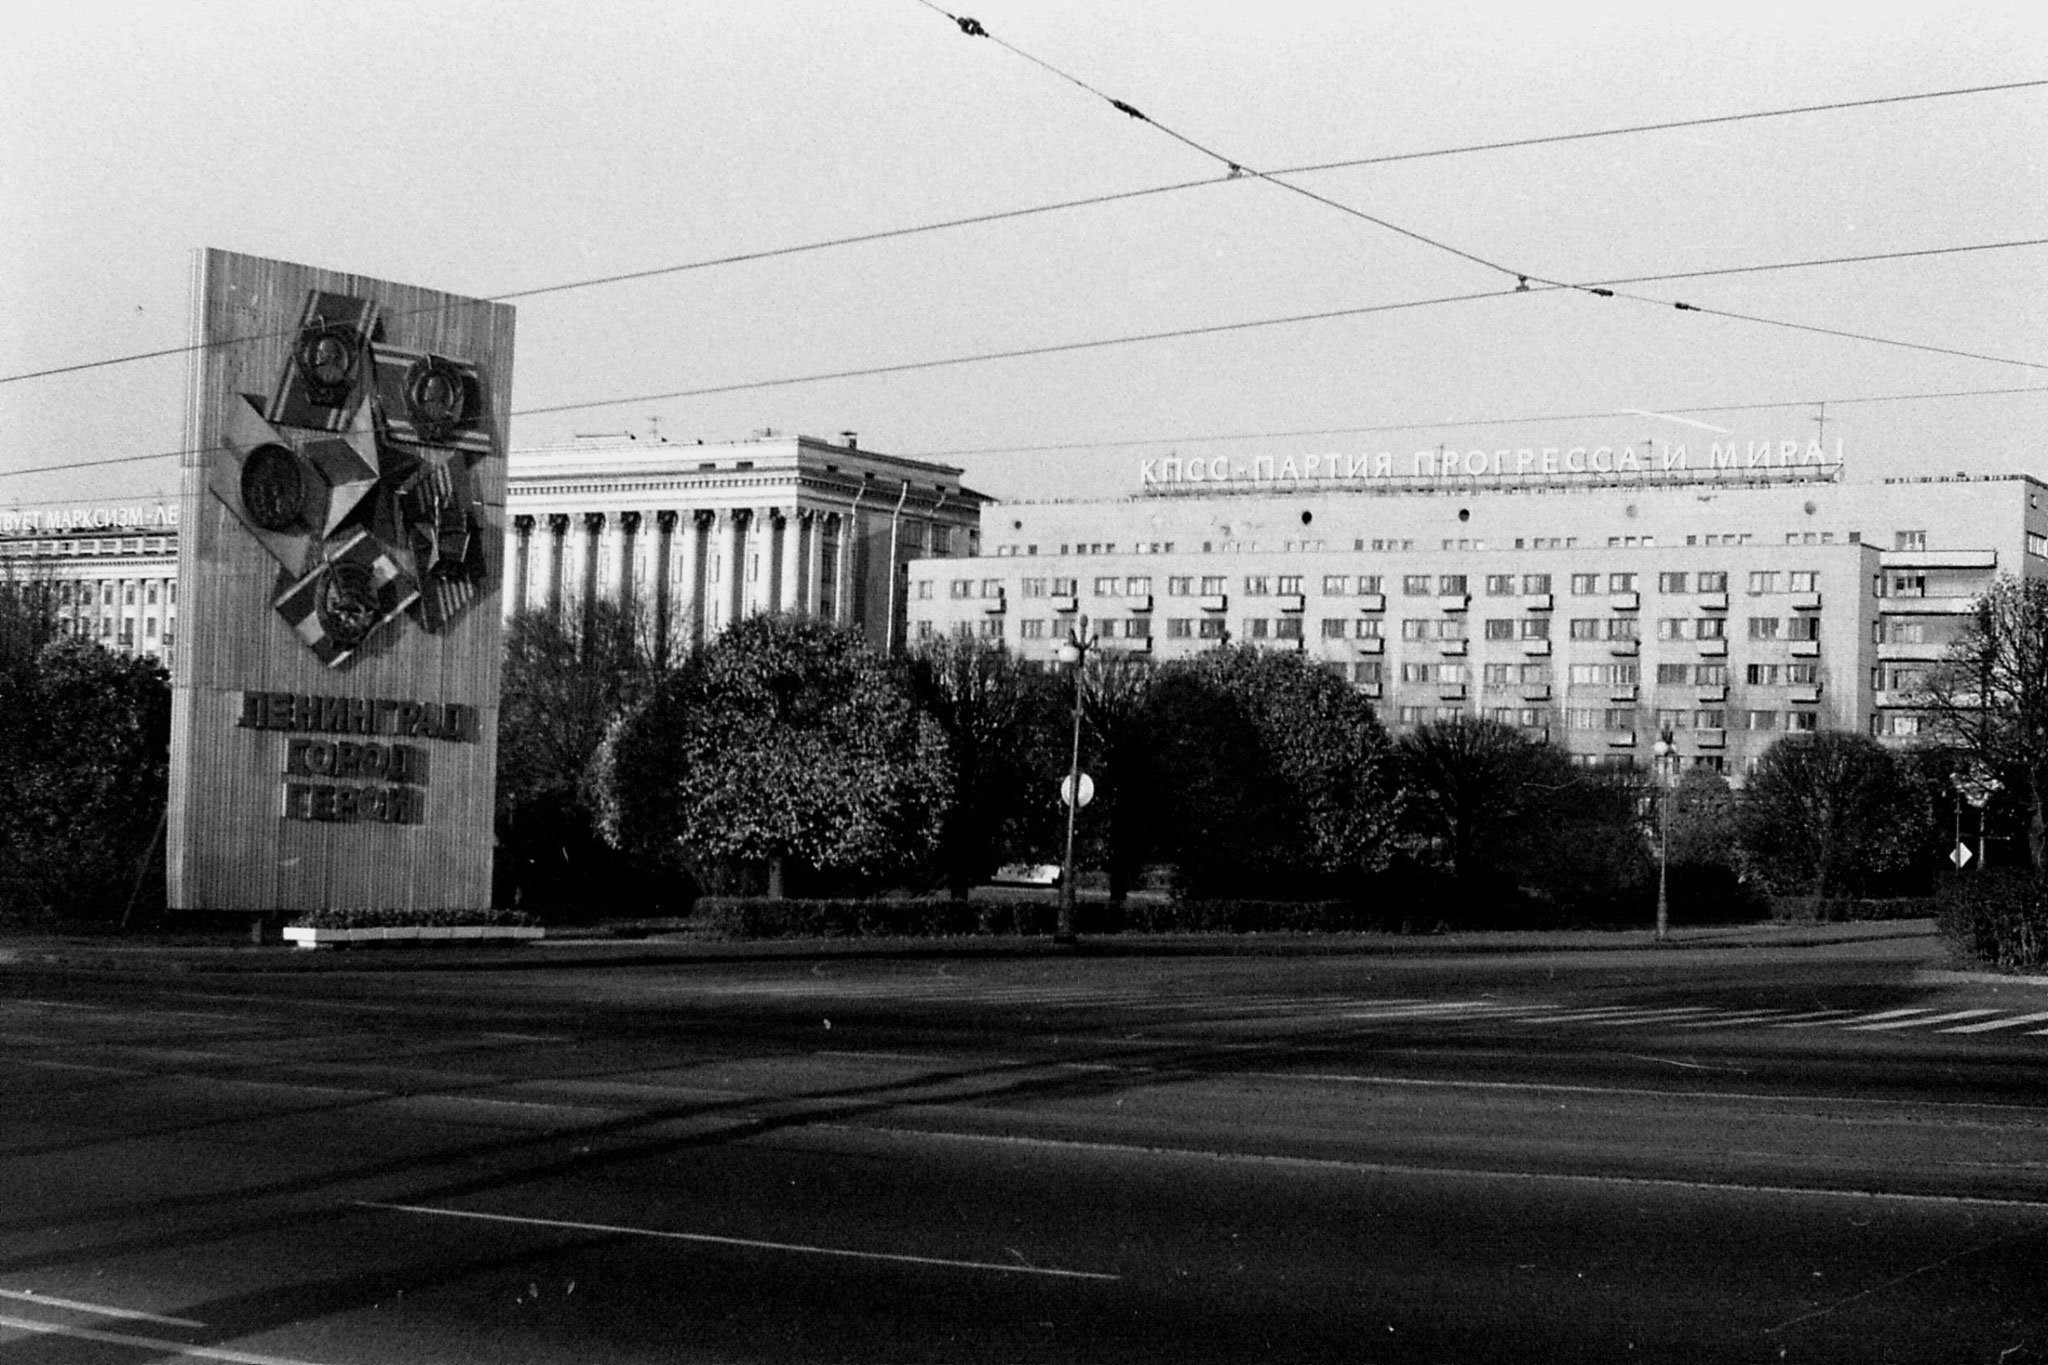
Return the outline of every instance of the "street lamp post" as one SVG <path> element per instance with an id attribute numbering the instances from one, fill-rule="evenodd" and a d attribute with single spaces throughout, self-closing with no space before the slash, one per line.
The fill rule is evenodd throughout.
<path id="1" fill-rule="evenodd" d="M 1655 936 L 1658 941 L 1666 941 L 1668 933 L 1668 842 L 1671 790 L 1668 778 L 1668 766 L 1675 753 L 1672 730 L 1664 729 L 1652 749 L 1657 769 L 1659 818 L 1658 855 L 1658 885 Z"/>
<path id="2" fill-rule="evenodd" d="M 1087 638 L 1087 618 L 1082 616 L 1058 651 L 1059 661 L 1073 665 L 1074 683 L 1070 765 L 1065 794 L 1068 809 L 1055 938 L 1057 944 L 1071 945 L 1078 941 L 1075 926 L 1075 880 L 1074 847 L 1077 813 L 1082 800 L 1079 760 L 1083 713 L 1083 678 L 1085 657 L 1090 644 Z"/>

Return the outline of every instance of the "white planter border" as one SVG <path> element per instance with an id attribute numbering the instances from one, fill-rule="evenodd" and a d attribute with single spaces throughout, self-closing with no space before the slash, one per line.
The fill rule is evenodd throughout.
<path id="1" fill-rule="evenodd" d="M 285 940 L 300 949 L 315 949 L 362 943 L 392 943 L 454 941 L 469 943 L 527 941 L 543 938 L 544 928 L 537 926 L 494 925 L 469 925 L 465 926 L 408 926 L 350 929 L 289 926 L 282 931 Z"/>

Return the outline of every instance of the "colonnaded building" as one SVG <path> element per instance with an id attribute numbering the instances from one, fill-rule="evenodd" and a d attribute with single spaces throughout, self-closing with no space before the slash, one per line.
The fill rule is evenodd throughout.
<path id="1" fill-rule="evenodd" d="M 723 444 L 683 443 L 624 433 L 513 451 L 509 460 L 505 610 L 545 609 L 562 615 L 601 598 L 642 607 L 659 630 L 674 630 L 683 644 L 708 638 L 742 615 L 776 610 L 817 615 L 858 628 L 883 649 L 901 646 L 905 608 L 902 567 L 911 560 L 976 554 L 982 495 L 962 487 L 958 468 L 864 451 L 850 432 L 837 442 L 763 432 L 747 440 Z M 151 655 L 170 665 L 177 642 L 177 503 L 170 502 L 0 508 L 0 582 L 47 583 L 62 629 L 126 653 Z"/>
<path id="2" fill-rule="evenodd" d="M 1487 716 L 1559 744 L 1583 765 L 1636 765 L 1668 729 L 1681 762 L 1739 774 L 1779 734 L 1850 728 L 1907 743 L 1927 724 L 1915 695 L 1994 575 L 2048 576 L 2048 486 L 2030 476 L 1954 476 L 1862 483 L 1843 480 L 1840 450 L 1786 441 L 1639 450 L 1583 447 L 1321 456 L 1288 459 L 1170 458 L 1141 464 L 1138 495 L 1114 500 L 1011 503 L 984 508 L 981 557 L 910 566 L 909 637 L 971 636 L 1000 641 L 1043 659 L 1074 633 L 1108 651 L 1175 659 L 1230 642 L 1299 651 L 1348 678 L 1394 729 L 1457 716 Z"/>

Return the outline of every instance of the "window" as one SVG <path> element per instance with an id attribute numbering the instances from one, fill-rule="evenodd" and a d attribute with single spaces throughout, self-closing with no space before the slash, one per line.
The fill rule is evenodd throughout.
<path id="1" fill-rule="evenodd" d="M 1753 686 L 1776 686 L 1779 682 L 1781 666 L 1773 664 L 1749 664 L 1746 669 L 1746 683 Z"/>
<path id="2" fill-rule="evenodd" d="M 1801 570 L 1788 572 L 1788 590 L 1797 593 L 1818 591 L 1818 572 L 1811 570 Z"/>
<path id="3" fill-rule="evenodd" d="M 1637 618 L 1630 616 L 1609 617 L 1605 623 L 1605 638 L 1609 640 L 1633 640 L 1639 638 L 1639 622 Z"/>
<path id="4" fill-rule="evenodd" d="M 1636 573 L 1613 573 L 1609 575 L 1608 590 L 1614 593 L 1635 591 L 1636 585 Z"/>
<path id="5" fill-rule="evenodd" d="M 1701 617 L 1695 621 L 1695 638 L 1702 640 L 1720 640 L 1726 638 L 1725 630 L 1726 624 L 1725 618 L 1717 617 Z"/>
<path id="6" fill-rule="evenodd" d="M 1141 597 L 1150 596 L 1152 592 L 1152 582 L 1150 576 L 1135 576 L 1126 579 L 1124 587 L 1125 596 Z"/>
<path id="7" fill-rule="evenodd" d="M 1152 632 L 1152 621 L 1150 615 L 1138 614 L 1127 619 L 1125 633 L 1127 639 L 1150 639 Z"/>
<path id="8" fill-rule="evenodd" d="M 1420 663 L 1404 663 L 1401 667 L 1401 681 L 1405 684 L 1426 684 L 1433 680 L 1433 665 Z"/>
<path id="9" fill-rule="evenodd" d="M 1658 620 L 1657 639 L 1668 641 L 1681 641 L 1693 638 L 1693 622 L 1687 618 L 1661 618 Z"/>
<path id="10" fill-rule="evenodd" d="M 1750 640 L 1766 641 L 1779 639 L 1782 621 L 1775 617 L 1750 617 L 1748 623 Z"/>
<path id="11" fill-rule="evenodd" d="M 1606 669 L 1604 665 L 1590 664 L 1573 664 L 1568 669 L 1568 683 L 1573 686 L 1599 686 L 1606 681 Z"/>
<path id="12" fill-rule="evenodd" d="M 1269 638 L 1270 621 L 1265 618 L 1247 618 L 1245 623 L 1246 627 L 1247 638 L 1257 640 Z"/>
<path id="13" fill-rule="evenodd" d="M 1918 551 L 1927 549 L 1927 531 L 1923 530 L 1900 530 L 1895 533 L 1895 550 L 1908 551 Z"/>
<path id="14" fill-rule="evenodd" d="M 1688 574 L 1683 571 L 1665 571 L 1658 575 L 1658 592 L 1668 594 L 1683 594 L 1687 592 Z"/>
<path id="15" fill-rule="evenodd" d="M 1484 638 L 1490 641 L 1502 641 L 1514 639 L 1516 622 L 1511 618 L 1488 618 L 1484 624 Z"/>
<path id="16" fill-rule="evenodd" d="M 1633 730 L 1638 717 L 1634 708 L 1624 707 L 1606 708 L 1604 715 L 1604 728 L 1610 730 Z"/>
<path id="17" fill-rule="evenodd" d="M 1656 713 L 1656 726 L 1661 731 L 1673 731 L 1686 728 L 1687 711 L 1673 709 L 1659 709 Z"/>
<path id="18" fill-rule="evenodd" d="M 1022 597 L 1031 598 L 1042 597 L 1046 595 L 1047 585 L 1045 578 L 1024 578 L 1019 585 Z"/>
<path id="19" fill-rule="evenodd" d="M 134 582 L 124 583 L 123 594 L 124 604 L 128 606 L 136 605 L 136 588 Z"/>
<path id="20" fill-rule="evenodd" d="M 1546 685 L 1551 681 L 1552 672 L 1549 664 L 1524 664 L 1519 668 L 1521 686 L 1530 687 Z"/>
<path id="21" fill-rule="evenodd" d="M 1222 619 L 1211 617 L 1202 619 L 1197 623 L 1197 632 L 1198 638 L 1207 639 L 1226 639 L 1225 625 Z"/>
<path id="22" fill-rule="evenodd" d="M 1598 640 L 1600 621 L 1596 618 L 1572 618 L 1569 623 L 1569 638 L 1573 640 Z"/>
<path id="23" fill-rule="evenodd" d="M 1346 595 L 1350 588 L 1350 580 L 1348 575 L 1325 575 L 1322 579 L 1322 593 L 1327 596 L 1339 596 Z"/>
<path id="24" fill-rule="evenodd" d="M 1792 640 L 1811 641 L 1817 640 L 1820 622 L 1817 616 L 1810 615 L 1791 618 L 1787 623 L 1785 638 Z"/>
<path id="25" fill-rule="evenodd" d="M 1303 591 L 1303 579 L 1301 575 L 1280 575 L 1277 580 L 1276 589 L 1279 594 L 1286 595 L 1300 595 Z"/>
<path id="26" fill-rule="evenodd" d="M 1571 592 L 1575 595 L 1591 595 L 1598 592 L 1598 575 L 1594 573 L 1573 573 L 1571 577 Z"/>
<path id="27" fill-rule="evenodd" d="M 1377 661 L 1360 661 L 1352 664 L 1352 680 L 1356 683 L 1378 685 L 1383 679 L 1383 665 Z"/>
<path id="28" fill-rule="evenodd" d="M 1202 576 L 1201 581 L 1201 594 L 1205 596 L 1222 595 L 1226 590 L 1226 580 L 1224 576 Z"/>
<path id="29" fill-rule="evenodd" d="M 1468 592 L 1468 577 L 1462 574 L 1448 574 L 1440 576 L 1439 593 L 1443 596 L 1465 596 Z"/>
<path id="30" fill-rule="evenodd" d="M 1383 622 L 1377 618 L 1360 618 L 1353 623 L 1353 633 L 1355 639 L 1381 638 Z"/>
<path id="31" fill-rule="evenodd" d="M 1895 736 L 1914 736 L 1922 732 L 1922 717 L 1912 714 L 1895 714 L 1890 717 L 1890 733 Z"/>
<path id="32" fill-rule="evenodd" d="M 1274 638 L 1299 641 L 1303 638 L 1303 621 L 1299 615 L 1281 617 L 1274 624 Z"/>
<path id="33" fill-rule="evenodd" d="M 1489 687 L 1506 687 L 1513 685 L 1515 669 L 1513 665 L 1503 664 L 1485 664 L 1483 668 L 1483 683 Z"/>
<path id="34" fill-rule="evenodd" d="M 1778 713 L 1774 710 L 1757 710 L 1753 709 L 1743 712 L 1745 728 L 1752 731 L 1765 732 L 1774 731 L 1777 727 Z"/>
<path id="35" fill-rule="evenodd" d="M 1533 573 L 1523 575 L 1522 586 L 1523 593 L 1531 595 L 1547 594 L 1551 592 L 1551 575 L 1547 573 Z"/>
<path id="36" fill-rule="evenodd" d="M 1430 639 L 1430 621 L 1420 618 L 1406 618 L 1401 621 L 1402 631 L 1402 640 L 1407 641 L 1418 641 Z"/>
<path id="37" fill-rule="evenodd" d="M 1895 644 L 1924 644 L 1931 643 L 1928 624 L 1920 621 L 1890 621 L 1885 623 L 1885 642 Z"/>
<path id="38" fill-rule="evenodd" d="M 1356 580 L 1356 590 L 1360 595 L 1377 594 L 1382 592 L 1382 577 L 1378 575 L 1359 575 Z"/>
<path id="39" fill-rule="evenodd" d="M 151 582 L 147 585 L 145 597 L 146 605 L 153 606 L 158 605 L 159 595 L 158 583 Z"/>
<path id="40" fill-rule="evenodd" d="M 1927 578 L 1925 574 L 1894 574 L 1890 577 L 1888 592 L 1890 596 L 1919 598 L 1926 595 Z M 1885 586 L 1881 577 L 1880 586 Z"/>
<path id="41" fill-rule="evenodd" d="M 1694 666 L 1694 681 L 1697 686 L 1705 687 L 1726 685 L 1728 681 L 1728 666 L 1721 664 L 1700 664 Z"/>
<path id="42" fill-rule="evenodd" d="M 1725 571 L 1700 571 L 1696 577 L 1697 590 L 1701 593 L 1727 592 L 1727 575 Z"/>
<path id="43" fill-rule="evenodd" d="M 1775 571 L 1751 571 L 1748 576 L 1748 592 L 1752 595 L 1774 594 L 1778 591 L 1779 573 Z"/>
<path id="44" fill-rule="evenodd" d="M 1166 622 L 1166 634 L 1169 639 L 1179 639 L 1192 638 L 1192 622 L 1190 618 L 1168 618 Z"/>
<path id="45" fill-rule="evenodd" d="M 1327 618 L 1320 621 L 1319 626 L 1320 637 L 1326 639 L 1344 639 L 1346 622 L 1343 618 Z"/>
<path id="46" fill-rule="evenodd" d="M 1567 728 L 1573 730 L 1593 730 L 1602 728 L 1604 713 L 1600 710 L 1588 708 L 1568 708 L 1565 713 Z"/>
<path id="47" fill-rule="evenodd" d="M 952 599 L 967 599 L 973 597 L 974 581 L 969 579 L 955 579 L 950 581 L 949 594 Z"/>
<path id="48" fill-rule="evenodd" d="M 1722 709 L 1701 709 L 1693 712 L 1693 728 L 1707 730 L 1724 730 L 1726 726 L 1726 711 Z"/>
<path id="49" fill-rule="evenodd" d="M 986 617 L 981 623 L 981 636 L 988 638 L 1001 638 L 1003 634 L 1004 617 L 997 615 Z"/>
<path id="50" fill-rule="evenodd" d="M 1056 577 L 1051 580 L 1051 590 L 1053 596 L 1074 596 L 1077 592 L 1077 579 L 1072 577 Z"/>
<path id="51" fill-rule="evenodd" d="M 915 597 L 919 600 L 930 600 L 933 595 L 933 583 L 929 580 L 918 580 L 915 584 Z"/>
<path id="52" fill-rule="evenodd" d="M 1799 712 L 1787 712 L 1785 719 L 1785 728 L 1788 732 L 1801 733 L 1813 733 L 1817 731 L 1817 713 L 1809 711 Z"/>
<path id="53" fill-rule="evenodd" d="M 1022 618 L 1019 624 L 1019 632 L 1020 638 L 1029 639 L 1041 639 L 1047 637 L 1048 622 L 1043 618 Z"/>
<path id="54" fill-rule="evenodd" d="M 1404 725 L 1421 725 L 1425 720 L 1424 708 L 1417 706 L 1403 706 L 1398 709 L 1398 723 Z"/>
<path id="55" fill-rule="evenodd" d="M 1403 594 L 1407 596 L 1429 596 L 1432 591 L 1432 581 L 1429 575 L 1407 575 L 1403 577 Z"/>
<path id="56" fill-rule="evenodd" d="M 1509 574 L 1486 575 L 1485 583 L 1487 596 L 1501 596 L 1512 595 L 1516 592 L 1514 575 Z"/>
<path id="57" fill-rule="evenodd" d="M 1098 577 L 1093 580 L 1092 587 L 1093 594 L 1099 597 L 1108 596 L 1113 597 L 1122 595 L 1122 579 L 1115 577 Z"/>
<path id="58" fill-rule="evenodd" d="M 1815 685 L 1819 683 L 1819 666 L 1812 663 L 1791 663 L 1784 667 L 1784 677 L 1787 684 L 1794 685 Z"/>
<path id="59" fill-rule="evenodd" d="M 1467 684 L 1470 679 L 1469 665 L 1461 663 L 1444 663 L 1436 666 L 1436 679 L 1439 683 L 1450 684 Z"/>
<path id="60" fill-rule="evenodd" d="M 1467 638 L 1467 623 L 1462 617 L 1440 619 L 1435 622 L 1435 638 L 1442 640 L 1461 640 Z"/>
<path id="61" fill-rule="evenodd" d="M 1167 578 L 1167 596 L 1186 596 L 1191 594 L 1193 579 L 1187 576 L 1180 576 Z"/>
<path id="62" fill-rule="evenodd" d="M 1659 663 L 1656 668 L 1656 681 L 1658 685 L 1673 686 L 1683 686 L 1688 682 L 1690 674 L 1688 665 L 1680 663 Z"/>
<path id="63" fill-rule="evenodd" d="M 2040 533 L 2028 532 L 2025 539 L 2027 553 L 2039 557 L 2048 557 L 2048 536 Z"/>
<path id="64" fill-rule="evenodd" d="M 970 620 L 963 620 L 952 623 L 951 632 L 954 637 L 964 639 L 972 638 L 974 631 L 974 623 Z"/>

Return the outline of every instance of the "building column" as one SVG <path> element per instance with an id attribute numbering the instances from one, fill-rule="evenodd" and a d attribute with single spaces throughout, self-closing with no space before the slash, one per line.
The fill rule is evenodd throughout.
<path id="1" fill-rule="evenodd" d="M 638 610 L 639 565 L 642 517 L 641 512 L 629 510 L 618 513 L 616 517 L 617 528 L 612 552 L 608 560 L 608 571 L 612 577 L 610 592 L 624 614 L 630 615 Z"/>
<path id="2" fill-rule="evenodd" d="M 840 514 L 836 539 L 834 620 L 843 626 L 854 623 L 854 595 L 856 588 L 855 560 L 857 553 L 859 525 L 858 511 Z"/>
<path id="3" fill-rule="evenodd" d="M 544 601 L 551 619 L 559 622 L 562 606 L 566 544 L 570 518 L 565 514 L 551 514 L 548 519 L 548 541 Z"/>
<path id="4" fill-rule="evenodd" d="M 672 588 L 673 562 L 676 547 L 675 536 L 677 513 L 670 509 L 654 513 L 655 536 L 652 543 L 650 569 L 647 580 L 651 590 L 655 656 L 665 660 L 676 642 L 675 623 L 672 619 L 675 596 Z"/>
<path id="5" fill-rule="evenodd" d="M 583 513 L 580 560 L 578 565 L 577 608 L 579 621 L 586 635 L 592 624 L 594 607 L 602 590 L 601 575 L 604 569 L 607 516 L 600 512 Z"/>
<path id="6" fill-rule="evenodd" d="M 738 616 L 744 568 L 743 510 L 739 509 L 724 509 L 713 514 L 715 536 L 713 562 L 707 566 L 706 586 L 705 639 L 712 639 Z"/>
<path id="7" fill-rule="evenodd" d="M 681 546 L 674 560 L 675 610 L 681 645 L 686 648 L 694 647 L 705 638 L 706 595 L 704 589 L 704 565 L 706 557 L 705 514 L 696 510 L 680 512 L 679 523 L 682 534 Z"/>
<path id="8" fill-rule="evenodd" d="M 820 578 L 823 558 L 822 549 L 825 530 L 826 514 L 816 508 L 802 513 L 804 538 L 800 610 L 809 615 L 818 615 L 820 606 Z"/>
<path id="9" fill-rule="evenodd" d="M 778 579 L 778 610 L 786 614 L 796 614 L 802 610 L 800 573 L 801 569 L 802 531 L 799 508 L 791 507 L 780 517 L 780 571 Z"/>
<path id="10" fill-rule="evenodd" d="M 509 595 L 512 615 L 526 610 L 532 597 L 529 576 L 531 572 L 531 547 L 535 524 L 535 517 L 523 515 L 512 518 L 513 546 L 506 559 L 512 570 Z"/>

